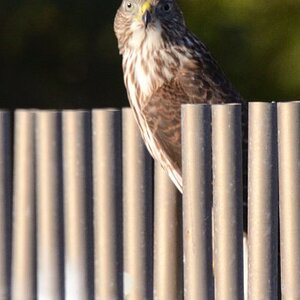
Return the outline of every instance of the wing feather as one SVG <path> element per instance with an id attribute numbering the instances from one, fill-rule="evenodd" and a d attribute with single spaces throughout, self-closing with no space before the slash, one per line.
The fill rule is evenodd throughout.
<path id="1" fill-rule="evenodd" d="M 181 104 L 190 103 L 219 103 L 242 102 L 240 96 L 235 91 L 225 77 L 220 69 L 207 52 L 202 60 L 197 57 L 186 62 L 178 71 L 172 80 L 166 82 L 155 90 L 151 97 L 146 101 L 141 109 L 144 116 L 152 133 L 157 146 L 165 158 L 162 166 L 170 172 L 170 168 L 181 176 L 181 108 Z"/>

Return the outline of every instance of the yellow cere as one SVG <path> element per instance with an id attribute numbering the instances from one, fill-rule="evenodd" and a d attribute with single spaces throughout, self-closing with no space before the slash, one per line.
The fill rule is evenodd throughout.
<path id="1" fill-rule="evenodd" d="M 152 9 L 151 0 L 147 0 L 149 1 L 144 2 L 140 9 L 140 10 L 137 16 L 134 18 L 135 20 L 140 22 L 141 21 L 144 14 L 147 10 L 151 12 L 152 12 Z"/>
<path id="2" fill-rule="evenodd" d="M 147 1 L 142 5 L 141 10 L 141 14 L 143 15 L 147 10 L 151 12 L 152 8 L 151 1 Z"/>

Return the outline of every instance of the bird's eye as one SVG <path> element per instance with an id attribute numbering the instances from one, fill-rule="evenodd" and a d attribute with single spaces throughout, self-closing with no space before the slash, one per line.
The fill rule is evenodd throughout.
<path id="1" fill-rule="evenodd" d="M 168 12 L 170 9 L 171 8 L 169 4 L 165 4 L 163 7 L 163 10 L 166 12 Z"/>
<path id="2" fill-rule="evenodd" d="M 129 11 L 129 12 L 133 10 L 134 6 L 134 4 L 132 2 L 128 1 L 127 1 L 125 5 L 126 10 Z"/>

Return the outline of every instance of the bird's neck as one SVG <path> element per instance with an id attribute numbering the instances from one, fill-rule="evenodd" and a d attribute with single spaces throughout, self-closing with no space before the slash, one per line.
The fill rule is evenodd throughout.
<path id="1" fill-rule="evenodd" d="M 146 43 L 145 43 L 142 48 L 124 52 L 123 57 L 123 62 L 124 80 L 131 99 L 135 97 L 141 99 L 142 97 L 146 101 L 154 92 L 156 90 L 165 83 L 172 80 L 180 66 L 180 60 L 171 47 L 155 49 L 150 50 Z"/>
<path id="2" fill-rule="evenodd" d="M 155 51 L 164 47 L 164 40 L 162 36 L 162 30 L 161 26 L 158 24 L 154 26 L 156 27 L 149 27 L 146 29 L 143 27 L 132 28 L 132 33 L 129 39 L 128 38 L 126 49 L 133 51 L 137 50 L 139 51 L 141 50 L 145 52 L 151 52 Z"/>

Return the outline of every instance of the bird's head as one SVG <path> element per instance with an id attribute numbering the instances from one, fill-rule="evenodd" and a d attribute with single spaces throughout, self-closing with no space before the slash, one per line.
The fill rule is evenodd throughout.
<path id="1" fill-rule="evenodd" d="M 177 38 L 185 33 L 185 25 L 182 13 L 175 0 L 123 0 L 121 5 L 117 12 L 114 24 L 114 28 L 118 41 L 120 52 L 123 53 L 126 48 L 137 49 L 143 45 L 146 44 L 148 48 L 153 48 L 160 47 L 173 40 L 179 39 Z"/>

